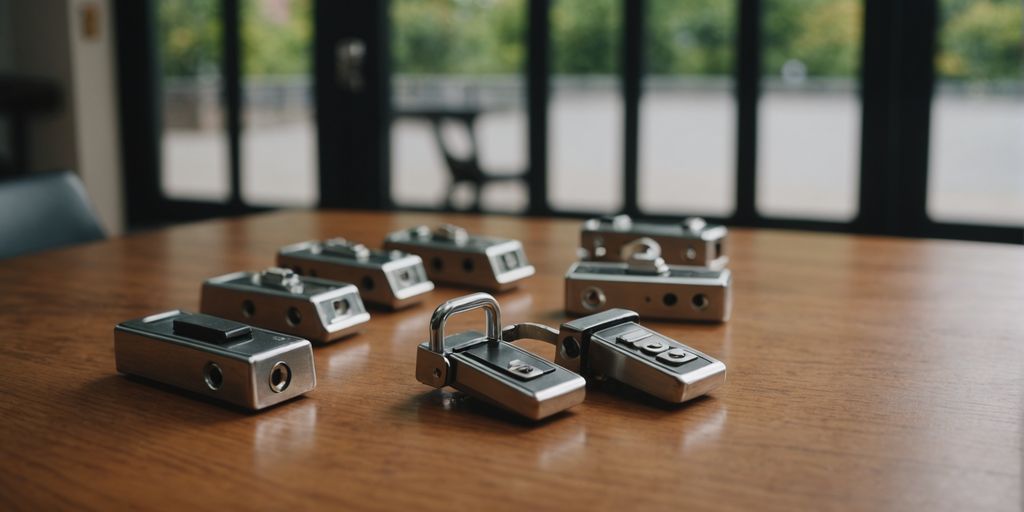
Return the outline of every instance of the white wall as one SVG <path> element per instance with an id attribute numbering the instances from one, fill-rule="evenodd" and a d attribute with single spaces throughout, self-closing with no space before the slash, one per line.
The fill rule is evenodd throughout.
<path id="1" fill-rule="evenodd" d="M 68 0 L 67 7 L 71 59 L 72 91 L 76 139 L 78 151 L 77 168 L 104 224 L 111 233 L 120 233 L 123 229 L 123 201 L 118 114 L 114 31 L 111 0 Z M 82 12 L 87 7 L 96 8 L 98 13 L 98 30 L 92 38 L 86 37 Z"/>

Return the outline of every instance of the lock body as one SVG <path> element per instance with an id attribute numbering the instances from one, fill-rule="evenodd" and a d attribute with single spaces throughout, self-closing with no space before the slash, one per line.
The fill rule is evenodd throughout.
<path id="1" fill-rule="evenodd" d="M 634 221 L 627 215 L 593 218 L 585 221 L 581 229 L 581 245 L 583 260 L 612 262 L 625 261 L 629 256 L 622 251 L 630 242 L 642 237 L 653 239 L 661 246 L 662 256 L 667 264 L 705 267 L 714 270 L 726 268 L 729 260 L 727 252 L 727 227 L 720 225 L 709 225 L 699 218 L 689 218 L 677 223 L 651 223 Z"/>
<path id="2" fill-rule="evenodd" d="M 331 239 L 323 241 L 307 241 L 280 248 L 277 257 L 278 266 L 289 268 L 300 274 L 356 284 L 365 303 L 391 309 L 401 309 L 421 302 L 424 294 L 434 289 L 434 284 L 428 278 L 421 258 L 417 255 L 394 251 L 369 250 L 360 244 L 356 244 L 340 239 Z"/>
<path id="3" fill-rule="evenodd" d="M 488 339 L 484 334 L 473 331 L 449 335 L 445 340 L 446 362 L 441 362 L 426 342 L 419 345 L 417 353 L 417 379 L 422 383 L 438 387 L 435 372 L 438 364 L 447 364 L 448 386 L 533 420 L 540 420 L 579 404 L 584 400 L 586 381 L 580 376 L 534 355 L 509 343 Z"/>
<path id="4" fill-rule="evenodd" d="M 370 318 L 360 297 L 359 290 L 352 284 L 317 278 L 299 276 L 286 268 L 271 268 L 259 273 L 249 272 L 238 272 L 212 278 L 203 283 L 200 312 L 300 337 L 319 343 L 328 343 L 357 333 Z"/>
<path id="5" fill-rule="evenodd" d="M 114 344 L 117 372 L 145 378 L 251 410 L 259 410 L 296 397 L 314 389 L 316 381 L 311 344 L 305 339 L 265 330 L 217 317 L 174 310 L 117 324 L 114 331 Z"/>
<path id="6" fill-rule="evenodd" d="M 568 270 L 565 280 L 565 309 L 569 314 L 586 315 L 612 308 L 625 308 L 635 311 L 648 318 L 709 322 L 722 322 L 728 320 L 731 313 L 731 273 L 728 269 L 713 270 L 690 267 L 667 265 L 658 272 L 639 272 L 629 263 L 595 262 L 578 262 Z"/>
<path id="7" fill-rule="evenodd" d="M 384 248 L 404 251 L 419 255 L 423 259 L 429 278 L 439 283 L 498 292 L 515 288 L 519 282 L 535 273 L 534 267 L 530 264 L 520 241 L 471 235 L 456 226 L 444 225 L 432 231 L 425 226 L 394 232 L 388 235 L 384 243 Z"/>
<path id="8" fill-rule="evenodd" d="M 641 325 L 635 312 L 623 309 L 612 309 L 563 324 L 559 331 L 556 352 L 556 362 L 589 378 L 593 377 L 614 379 L 668 402 L 681 403 L 705 394 L 725 383 L 727 367 L 721 362 L 699 351 Z"/>
<path id="9" fill-rule="evenodd" d="M 438 388 L 449 386 L 525 417 L 536 420 L 543 419 L 581 403 L 585 396 L 585 380 L 579 375 L 542 359 L 503 340 L 499 307 L 494 298 L 486 293 L 477 293 L 450 300 L 440 305 L 432 316 L 430 326 L 430 339 L 417 347 L 416 378 L 422 383 Z M 447 319 L 452 315 L 482 307 L 487 314 L 487 334 L 470 331 L 446 336 L 444 330 Z"/>

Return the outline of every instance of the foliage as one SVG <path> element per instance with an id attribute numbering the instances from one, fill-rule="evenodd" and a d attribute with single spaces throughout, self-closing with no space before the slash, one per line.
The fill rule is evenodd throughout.
<path id="1" fill-rule="evenodd" d="M 170 76 L 190 76 L 202 74 L 215 73 L 221 57 L 221 23 L 219 18 L 220 4 L 219 0 L 163 0 L 158 3 L 157 26 L 160 45 L 160 57 L 163 73 Z"/>
<path id="2" fill-rule="evenodd" d="M 648 72 L 657 74 L 722 75 L 730 73 L 734 70 L 736 13 L 736 2 L 716 0 L 694 0 L 683 2 L 676 0 L 649 0 L 645 38 L 646 50 L 645 59 Z"/>
<path id="3" fill-rule="evenodd" d="M 312 0 L 268 0 L 254 1 L 250 0 L 241 2 L 241 33 L 244 44 L 242 48 L 243 72 L 249 75 L 269 75 L 306 74 L 311 70 L 313 33 L 312 20 Z"/>
<path id="4" fill-rule="evenodd" d="M 397 73 L 426 73 L 505 74 L 521 72 L 525 65 L 524 43 L 526 3 L 522 0 L 391 0 L 392 66 Z"/>
<path id="5" fill-rule="evenodd" d="M 807 76 L 855 76 L 859 69 L 863 21 L 862 12 L 862 2 L 857 0 L 767 0 L 763 8 L 764 16 L 762 37 L 763 45 L 762 71 L 766 74 L 778 74 L 787 61 L 796 60 L 805 65 Z"/>
<path id="6" fill-rule="evenodd" d="M 555 73 L 572 74 L 607 74 L 616 71 L 620 60 L 620 45 L 621 9 L 619 0 L 555 0 L 551 9 L 552 45 L 552 68 Z"/>
<path id="7" fill-rule="evenodd" d="M 392 69 L 397 73 L 428 74 L 517 74 L 525 69 L 528 0 L 390 0 Z M 787 61 L 800 61 L 809 76 L 856 76 L 859 70 L 863 24 L 863 0 L 764 0 L 762 7 L 762 72 L 776 76 Z M 738 2 L 730 0 L 648 0 L 645 33 L 645 65 L 648 73 L 683 75 L 725 75 L 734 72 L 737 42 Z M 1022 0 L 940 0 L 940 28 L 936 61 L 939 76 L 972 79 L 1021 78 L 1024 67 Z M 555 74 L 614 74 L 620 68 L 623 0 L 551 0 L 551 63 Z M 308 74 L 312 56 L 312 0 L 241 0 L 243 71 L 248 74 Z M 158 0 L 158 25 L 163 72 L 178 77 L 216 72 L 221 58 L 222 38 L 218 0 Z"/>
<path id="8" fill-rule="evenodd" d="M 1021 78 L 1024 73 L 1024 41 L 1021 36 L 1024 25 L 1022 0 L 943 0 L 940 5 L 943 30 L 938 41 L 940 51 L 936 59 L 937 72 L 941 76 L 955 78 L 994 79 Z"/>

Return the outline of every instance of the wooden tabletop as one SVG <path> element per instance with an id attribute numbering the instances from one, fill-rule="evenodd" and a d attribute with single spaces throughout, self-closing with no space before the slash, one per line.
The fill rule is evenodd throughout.
<path id="1" fill-rule="evenodd" d="M 429 316 L 436 305 L 466 291 L 439 287 L 421 306 L 395 313 L 376 311 L 363 334 L 314 351 L 319 386 L 307 396 L 260 413 L 247 413 L 116 374 L 112 330 L 118 322 L 173 308 L 197 310 L 201 280 L 227 272 L 269 266 L 279 245 L 308 239 L 343 236 L 377 246 L 388 231 L 423 223 L 454 222 L 474 232 L 521 239 L 538 272 L 518 290 L 499 295 L 504 322 L 539 321 L 557 326 L 563 319 L 563 274 L 576 255 L 578 221 L 404 213 L 283 212 L 176 227 L 0 262 L 0 380 L 6 388 L 0 404 L 0 509 L 189 509 L 478 510 L 751 510 L 1019 510 L 1022 505 L 1022 417 L 1024 413 L 1024 247 L 742 229 L 730 231 L 734 285 L 733 319 L 724 325 L 644 323 L 727 363 L 728 382 L 705 399 L 668 407 L 616 385 L 590 386 L 585 403 L 539 424 L 521 421 L 449 390 L 435 391 L 414 379 L 415 346 L 426 339 Z M 483 314 L 455 317 L 449 333 L 481 323 Z M 554 350 L 539 343 L 524 345 L 550 358 Z"/>

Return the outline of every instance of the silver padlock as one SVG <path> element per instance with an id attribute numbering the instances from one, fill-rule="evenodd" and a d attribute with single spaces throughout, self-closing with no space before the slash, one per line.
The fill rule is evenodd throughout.
<path id="1" fill-rule="evenodd" d="M 237 322 L 204 314 L 196 314 L 174 310 L 117 324 L 113 333 L 117 372 L 145 378 L 249 409 L 258 410 L 296 397 L 314 389 L 316 382 L 311 345 L 309 340 L 257 328 Z"/>
<path id="2" fill-rule="evenodd" d="M 726 377 L 726 366 L 722 362 L 677 341 L 639 325 L 639 314 L 625 309 L 612 309 L 562 324 L 559 330 L 540 324 L 526 323 L 507 326 L 501 336 L 508 342 L 524 339 L 534 339 L 548 342 L 556 347 L 556 363 L 589 379 L 614 379 L 668 402 L 681 403 L 705 394 L 722 385 Z"/>
<path id="3" fill-rule="evenodd" d="M 535 270 L 528 260 L 521 242 L 516 240 L 471 235 L 463 228 L 448 224 L 444 224 L 431 231 L 426 225 L 394 232 L 385 237 L 384 247 L 414 253 L 423 258 L 429 278 L 440 283 L 498 292 L 516 287 L 520 281 L 534 274 Z"/>
<path id="4" fill-rule="evenodd" d="M 434 284 L 427 277 L 422 260 L 419 256 L 399 251 L 372 250 L 363 245 L 339 237 L 322 241 L 307 241 L 280 248 L 277 257 L 278 266 L 290 268 L 300 274 L 352 283 L 359 287 L 362 299 L 369 304 L 394 309 L 406 307 L 420 302 L 425 294 L 434 289 Z"/>
<path id="5" fill-rule="evenodd" d="M 238 272 L 212 278 L 203 283 L 200 310 L 204 313 L 302 337 L 318 343 L 327 343 L 357 333 L 370 318 L 360 297 L 359 291 L 353 284 L 298 275 L 289 268 L 272 267 L 260 272 Z"/>
<path id="6" fill-rule="evenodd" d="M 438 388 L 449 386 L 528 418 L 538 420 L 565 410 L 582 402 L 585 396 L 585 380 L 579 375 L 503 341 L 501 337 L 500 309 L 495 299 L 487 293 L 476 293 L 445 302 L 436 309 L 430 320 L 430 340 L 419 345 L 417 351 L 416 377 L 420 382 Z M 486 313 L 486 334 L 473 331 L 446 335 L 444 329 L 448 318 L 455 314 L 477 309 L 482 307 Z"/>
<path id="7" fill-rule="evenodd" d="M 565 276 L 565 309 L 569 314 L 584 315 L 612 308 L 625 308 L 637 311 L 646 317 L 671 320 L 726 322 L 731 314 L 731 273 L 728 269 L 714 270 L 695 267 L 669 265 L 665 263 L 658 243 L 648 237 L 622 244 L 622 250 L 629 254 L 626 263 L 584 261 L 573 264 Z"/>
<path id="8" fill-rule="evenodd" d="M 622 252 L 625 245 L 639 238 L 650 238 L 659 243 L 663 250 L 662 256 L 668 264 L 705 267 L 714 270 L 723 269 L 728 265 L 727 244 L 728 229 L 724 226 L 708 224 L 702 217 L 689 217 L 677 223 L 649 223 L 633 221 L 628 215 L 616 215 L 589 219 L 583 223 L 581 231 L 581 259 L 588 261 L 604 261 L 619 262 L 626 261 L 629 255 Z"/>

